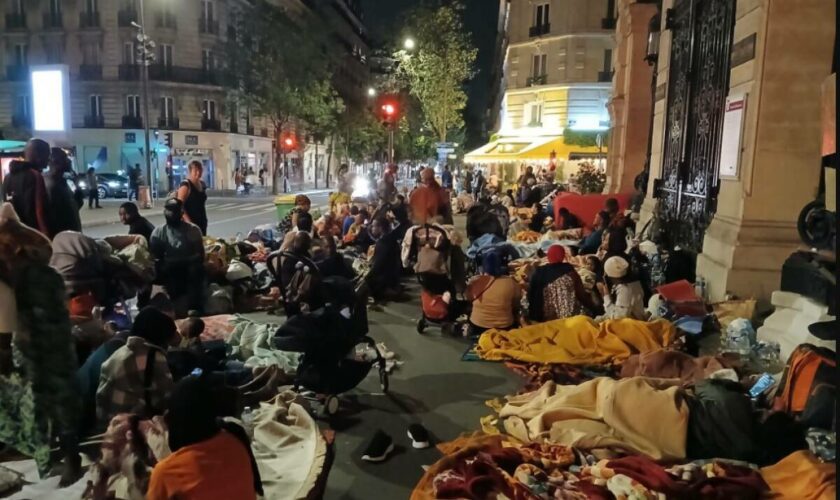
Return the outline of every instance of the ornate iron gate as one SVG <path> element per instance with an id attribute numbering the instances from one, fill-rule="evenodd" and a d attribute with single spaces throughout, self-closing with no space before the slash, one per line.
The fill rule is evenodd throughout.
<path id="1" fill-rule="evenodd" d="M 671 30 L 672 35 L 663 165 L 662 174 L 655 187 L 665 243 L 671 246 L 679 245 L 694 252 L 701 252 L 705 230 L 714 214 L 718 187 L 719 152 L 725 103 L 729 84 L 730 56 L 734 26 L 735 0 L 677 0 L 673 8 L 666 11 L 666 28 Z"/>

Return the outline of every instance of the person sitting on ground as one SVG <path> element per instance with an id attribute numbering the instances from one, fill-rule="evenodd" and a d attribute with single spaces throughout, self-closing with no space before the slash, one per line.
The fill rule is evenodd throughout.
<path id="1" fill-rule="evenodd" d="M 570 264 L 565 262 L 565 248 L 560 245 L 553 245 L 548 250 L 548 264 L 538 267 L 529 282 L 528 294 L 529 312 L 529 318 L 535 322 L 542 322 L 560 319 L 595 311 L 597 307 L 593 301 L 591 295 L 586 292 L 580 277 L 574 267 Z"/>
<path id="2" fill-rule="evenodd" d="M 618 256 L 613 256 L 606 260 L 604 264 L 605 282 L 598 283 L 598 289 L 603 297 L 605 314 L 597 319 L 616 319 L 629 318 L 646 321 L 648 316 L 645 308 L 644 291 L 638 279 L 630 273 L 630 267 L 627 260 Z"/>
<path id="3" fill-rule="evenodd" d="M 515 201 L 512 189 L 508 189 L 501 197 L 500 201 L 501 205 L 508 209 L 515 206 Z"/>
<path id="4" fill-rule="evenodd" d="M 342 228 L 335 215 L 331 212 L 328 212 L 322 216 L 315 225 L 315 228 L 318 235 L 322 236 L 334 236 L 336 237 L 341 236 Z"/>
<path id="5" fill-rule="evenodd" d="M 611 221 L 615 220 L 619 213 L 619 203 L 617 199 L 612 197 L 605 200 L 605 202 L 603 210 L 608 213 Z"/>
<path id="6" fill-rule="evenodd" d="M 146 416 L 161 414 L 172 389 L 173 381 L 166 357 L 166 348 L 178 340 L 177 328 L 173 319 L 154 307 L 146 307 L 138 313 L 125 344 L 114 352 L 102 365 L 96 397 L 97 416 L 101 427 L 105 427 L 115 415 L 122 413 L 133 413 Z"/>
<path id="7" fill-rule="evenodd" d="M 611 257 L 616 256 L 629 261 L 627 254 L 627 233 L 625 229 L 619 227 L 611 226 L 604 230 L 602 244 L 597 253 L 598 257 L 604 262 Z"/>
<path id="8" fill-rule="evenodd" d="M 49 204 L 47 216 L 50 229 L 50 238 L 63 231 L 74 231 L 81 232 L 82 228 L 79 213 L 79 208 L 75 201 L 74 194 L 68 185 L 65 176 L 72 173 L 72 165 L 65 150 L 55 147 L 51 151 L 49 173 L 44 178 Z"/>
<path id="9" fill-rule="evenodd" d="M 358 206 L 354 205 L 350 207 L 349 215 L 345 217 L 342 226 L 342 230 L 341 234 L 342 238 L 346 236 L 350 228 L 355 222 L 360 210 Z"/>
<path id="10" fill-rule="evenodd" d="M 369 217 L 369 215 L 366 209 L 361 209 L 355 217 L 354 221 L 349 228 L 342 241 L 345 244 L 356 244 L 356 239 L 365 234 L 364 230 Z"/>
<path id="11" fill-rule="evenodd" d="M 374 300 L 379 301 L 387 297 L 398 295 L 401 290 L 400 280 L 402 272 L 402 266 L 400 256 L 400 246 L 401 242 L 397 240 L 396 234 L 391 230 L 391 225 L 383 216 L 372 221 L 368 231 L 373 241 L 373 251 L 370 261 L 370 271 L 367 278 L 367 282 Z"/>
<path id="12" fill-rule="evenodd" d="M 119 216 L 122 223 L 129 226 L 129 235 L 141 235 L 145 238 L 147 242 L 151 240 L 151 235 L 155 228 L 153 224 L 140 214 L 137 205 L 131 202 L 126 202 L 121 205 L 119 209 Z"/>
<path id="13" fill-rule="evenodd" d="M 396 198 L 396 202 L 391 207 L 391 213 L 393 214 L 396 225 L 393 230 L 395 232 L 397 240 L 401 242 L 411 225 L 409 214 L 405 196 L 399 193 Z"/>
<path id="14" fill-rule="evenodd" d="M 348 265 L 343 256 L 337 249 L 335 238 L 331 237 L 322 238 L 323 257 L 315 261 L 321 275 L 324 278 L 331 276 L 339 276 L 351 280 L 355 277 L 355 273 L 352 268 Z"/>
<path id="15" fill-rule="evenodd" d="M 560 218 L 559 225 L 560 230 L 566 230 L 570 229 L 579 228 L 582 226 L 578 217 L 573 214 L 565 207 L 561 207 L 558 212 L 559 218 Z"/>
<path id="16" fill-rule="evenodd" d="M 534 203 L 531 208 L 533 214 L 529 223 L 528 227 L 531 231 L 538 232 L 542 232 L 545 228 L 545 221 L 548 216 L 543 209 L 543 207 L 538 203 Z"/>
<path id="17" fill-rule="evenodd" d="M 504 274 L 500 255 L 496 252 L 489 252 L 482 258 L 482 274 L 471 279 L 467 286 L 466 297 L 472 304 L 472 309 L 469 319 L 469 336 L 478 336 L 488 329 L 509 330 L 515 326 L 521 298 L 521 292 L 518 284 L 511 277 Z"/>
<path id="18" fill-rule="evenodd" d="M 294 200 L 295 206 L 286 215 L 278 225 L 279 230 L 284 233 L 286 233 L 298 225 L 297 218 L 300 214 L 305 212 L 308 213 L 311 208 L 311 200 L 305 195 L 297 195 Z"/>
<path id="19" fill-rule="evenodd" d="M 206 378 L 191 376 L 180 380 L 175 386 L 164 418 L 168 429 L 168 442 L 171 454 L 156 464 L 151 474 L 146 498 L 153 500 L 179 499 L 184 500 L 200 500 L 255 499 L 264 493 L 259 473 L 247 435 L 238 424 L 222 421 L 218 418 L 221 413 L 212 385 Z"/>
<path id="20" fill-rule="evenodd" d="M 596 253 L 600 247 L 603 241 L 603 236 L 605 229 L 609 226 L 610 220 L 609 212 L 601 211 L 597 215 L 593 224 L 593 231 L 581 241 L 578 250 L 578 255 L 586 255 Z"/>
<path id="21" fill-rule="evenodd" d="M 293 227 L 285 233 L 284 238 L 280 246 L 280 251 L 289 251 L 291 248 L 297 233 L 301 232 L 305 232 L 313 236 L 314 233 L 312 216 L 307 212 L 301 212 L 296 219 L 296 226 Z"/>
<path id="22" fill-rule="evenodd" d="M 176 301 L 183 297 L 188 299 L 188 309 L 202 311 L 204 306 L 205 274 L 204 262 L 205 258 L 205 250 L 201 230 L 195 225 L 183 220 L 183 203 L 177 199 L 169 199 L 164 206 L 165 225 L 155 228 L 149 240 L 149 251 L 155 259 L 158 279 L 172 300 Z"/>

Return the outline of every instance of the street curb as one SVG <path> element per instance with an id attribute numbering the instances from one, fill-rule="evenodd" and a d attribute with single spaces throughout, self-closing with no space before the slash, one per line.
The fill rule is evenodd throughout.
<path id="1" fill-rule="evenodd" d="M 115 224 L 121 222 L 119 218 L 116 218 L 90 222 L 86 223 L 82 223 L 82 229 L 99 227 L 104 226 Z"/>

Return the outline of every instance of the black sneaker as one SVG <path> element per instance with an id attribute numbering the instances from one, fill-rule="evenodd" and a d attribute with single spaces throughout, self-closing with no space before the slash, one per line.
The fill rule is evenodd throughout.
<path id="1" fill-rule="evenodd" d="M 392 438 L 382 431 L 378 430 L 372 439 L 369 445 L 362 456 L 362 460 L 373 462 L 381 462 L 387 459 L 388 455 L 394 450 L 394 446 Z"/>
<path id="2" fill-rule="evenodd" d="M 430 441 L 428 432 L 421 424 L 413 424 L 409 426 L 407 434 L 412 441 L 412 447 L 416 449 L 424 449 L 430 447 Z"/>

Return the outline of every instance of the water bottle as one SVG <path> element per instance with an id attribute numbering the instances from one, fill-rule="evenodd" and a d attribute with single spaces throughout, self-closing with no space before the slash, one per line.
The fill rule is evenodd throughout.
<path id="1" fill-rule="evenodd" d="M 694 285 L 695 293 L 698 297 L 705 300 L 706 284 L 704 278 L 698 276 L 695 281 L 695 287 Z"/>
<path id="2" fill-rule="evenodd" d="M 253 440 L 254 432 L 254 414 L 251 407 L 244 407 L 241 417 L 242 423 L 247 435 Z"/>

